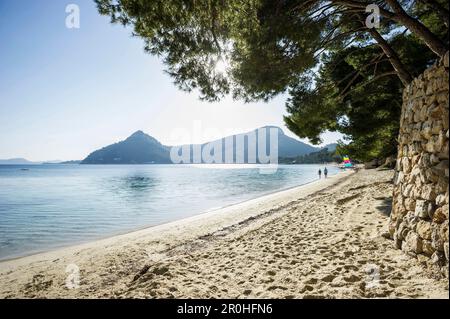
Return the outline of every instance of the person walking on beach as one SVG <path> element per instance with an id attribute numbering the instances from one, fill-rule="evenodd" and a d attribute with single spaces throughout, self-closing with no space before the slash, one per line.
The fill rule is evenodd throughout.
<path id="1" fill-rule="evenodd" d="M 321 178 L 321 176 L 322 172 L 320 168 L 318 172 L 319 178 L 320 180 Z"/>
<path id="2" fill-rule="evenodd" d="M 326 167 L 324 169 L 324 177 L 327 178 L 327 175 L 328 171 Z"/>

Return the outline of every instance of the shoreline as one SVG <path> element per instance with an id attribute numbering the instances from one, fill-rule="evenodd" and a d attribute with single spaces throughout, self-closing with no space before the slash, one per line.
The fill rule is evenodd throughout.
<path id="1" fill-rule="evenodd" d="M 362 170 L 334 175 L 327 179 L 277 192 L 244 202 L 172 222 L 76 246 L 7 261 L 0 262 L 0 298 L 255 298 L 259 299 L 274 298 L 448 298 L 448 280 L 433 278 L 417 258 L 412 258 L 395 248 L 392 241 L 383 237 L 391 207 L 393 170 Z M 80 280 L 74 288 L 66 283 L 75 273 Z"/>
<path id="2" fill-rule="evenodd" d="M 171 220 L 149 225 L 145 225 L 127 230 L 119 231 L 113 233 L 101 235 L 96 238 L 85 240 L 87 241 L 79 241 L 67 244 L 61 244 L 49 247 L 12 255 L 0 258 L 0 268 L 2 263 L 28 257 L 71 248 L 97 242 L 115 237 L 129 234 L 135 232 L 156 227 L 190 218 L 196 216 L 219 210 L 225 209 L 231 206 L 239 205 L 243 203 L 265 197 L 266 196 L 275 194 L 309 185 L 325 179 L 323 178 L 304 183 L 275 190 L 262 193 L 251 198 L 232 203 L 214 207 L 196 212 L 192 215 L 178 219 Z M 176 165 L 181 166 L 183 165 L 195 167 L 197 165 L 217 165 L 215 164 L 131 164 L 134 165 Z M 342 170 L 333 175 L 329 175 L 329 179 L 334 176 L 347 172 L 355 172 L 351 170 Z M 38 164 L 4 164 L 4 166 L 12 165 L 13 166 L 21 166 L 40 165 Z M 99 164 L 105 166 L 111 166 L 115 164 Z M 302 165 L 321 165 L 319 164 L 299 164 Z M 330 163 L 329 167 L 333 166 L 337 167 L 337 165 L 333 165 Z M 246 165 L 260 165 L 258 164 L 243 164 Z M 63 165 L 73 165 L 71 164 L 60 164 Z M 130 164 L 122 164 L 126 166 Z M 286 164 L 278 164 L 281 165 L 288 165 Z"/>
<path id="3" fill-rule="evenodd" d="M 166 228 L 177 227 L 195 221 L 199 218 L 206 217 L 212 217 L 212 215 L 217 215 L 226 214 L 228 210 L 237 210 L 248 208 L 244 206 L 252 205 L 255 202 L 263 202 L 274 197 L 282 197 L 292 191 L 303 191 L 310 191 L 306 188 L 311 185 L 324 183 L 322 182 L 334 180 L 337 178 L 337 182 L 350 175 L 356 172 L 352 170 L 342 171 L 330 176 L 326 179 L 324 178 L 274 191 L 249 199 L 220 207 L 212 208 L 208 210 L 197 213 L 194 215 L 171 221 L 149 226 L 143 226 L 136 229 L 102 237 L 84 242 L 61 246 L 30 253 L 15 257 L 8 257 L 0 260 L 0 273 L 2 270 L 2 266 L 9 263 L 13 263 L 22 259 L 35 259 L 41 257 L 46 257 L 49 255 L 64 253 L 64 251 L 69 251 L 88 248 L 91 246 L 101 245 L 104 241 L 108 242 L 114 240 L 124 237 L 134 237 L 134 235 L 141 235 L 142 232 L 149 232 L 153 231 L 157 232 Z M 328 183 L 323 187 L 329 187 Z M 234 222 L 238 223 L 239 219 Z"/>

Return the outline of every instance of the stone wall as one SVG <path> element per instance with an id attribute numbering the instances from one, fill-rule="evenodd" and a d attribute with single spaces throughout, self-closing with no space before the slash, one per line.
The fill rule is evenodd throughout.
<path id="1" fill-rule="evenodd" d="M 448 52 L 444 59 L 428 69 L 404 89 L 399 138 L 398 155 L 396 166 L 396 172 L 394 180 L 393 206 L 389 224 L 389 232 L 394 241 L 396 246 L 408 254 L 416 257 L 430 268 L 433 272 L 448 276 L 449 253 L 449 121 L 449 57 Z"/>

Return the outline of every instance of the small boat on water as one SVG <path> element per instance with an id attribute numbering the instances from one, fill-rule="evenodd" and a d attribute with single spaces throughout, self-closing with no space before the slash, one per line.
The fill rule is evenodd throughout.
<path id="1" fill-rule="evenodd" d="M 24 171 L 29 171 L 29 168 L 22 168 L 19 170 Z"/>

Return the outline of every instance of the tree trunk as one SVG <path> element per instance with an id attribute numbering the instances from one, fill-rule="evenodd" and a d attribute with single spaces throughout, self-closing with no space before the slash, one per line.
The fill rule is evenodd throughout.
<path id="1" fill-rule="evenodd" d="M 368 28 L 369 32 L 374 39 L 378 44 L 388 58 L 390 62 L 397 74 L 404 86 L 408 85 L 413 79 L 413 78 L 404 65 L 395 51 L 391 47 L 387 41 L 373 28 Z"/>
<path id="2" fill-rule="evenodd" d="M 409 16 L 404 10 L 397 0 L 386 0 L 386 1 L 396 14 L 390 18 L 391 19 L 402 24 L 406 27 L 413 33 L 424 41 L 427 46 L 440 57 L 444 57 L 444 56 L 448 49 L 444 43 L 434 34 L 425 26 L 419 21 Z"/>

